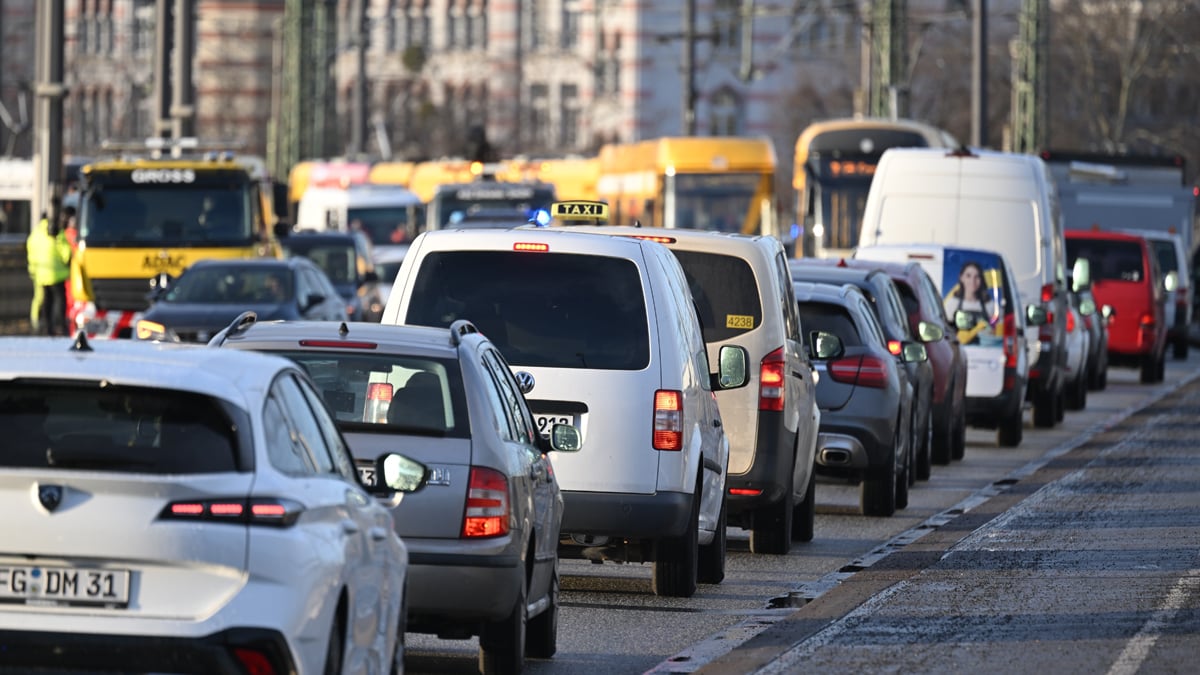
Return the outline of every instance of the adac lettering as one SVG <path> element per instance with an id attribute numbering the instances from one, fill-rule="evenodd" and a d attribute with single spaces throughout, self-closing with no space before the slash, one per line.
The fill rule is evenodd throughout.
<path id="1" fill-rule="evenodd" d="M 147 254 L 143 259 L 143 269 L 163 270 L 182 267 L 184 263 L 184 259 L 182 255 Z"/>

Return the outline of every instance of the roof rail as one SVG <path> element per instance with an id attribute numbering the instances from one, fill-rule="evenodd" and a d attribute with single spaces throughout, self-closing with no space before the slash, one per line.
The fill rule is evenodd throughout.
<path id="1" fill-rule="evenodd" d="M 210 347 L 219 347 L 223 345 L 228 338 L 234 336 L 243 332 L 256 323 L 257 319 L 257 314 L 253 311 L 245 311 L 236 318 L 225 328 L 212 337 L 206 345 Z"/>
<path id="2" fill-rule="evenodd" d="M 451 345 L 457 347 L 461 342 L 462 336 L 474 333 L 479 333 L 477 327 L 470 321 L 466 319 L 460 319 L 453 322 L 449 328 Z"/>

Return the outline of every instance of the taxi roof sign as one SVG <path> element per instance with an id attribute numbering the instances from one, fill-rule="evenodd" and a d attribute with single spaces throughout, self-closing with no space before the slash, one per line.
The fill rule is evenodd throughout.
<path id="1" fill-rule="evenodd" d="M 552 203 L 550 212 L 551 218 L 576 221 L 583 220 L 608 222 L 609 210 L 607 203 L 598 201 L 577 200 Z"/>

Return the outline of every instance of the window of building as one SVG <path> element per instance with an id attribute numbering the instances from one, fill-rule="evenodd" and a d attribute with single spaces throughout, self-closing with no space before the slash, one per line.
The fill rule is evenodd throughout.
<path id="1" fill-rule="evenodd" d="M 720 50 L 731 51 L 740 51 L 742 37 L 741 0 L 716 0 L 712 18 L 712 27 L 715 34 L 715 47 Z"/>
<path id="2" fill-rule="evenodd" d="M 545 84 L 532 84 L 529 89 L 528 108 L 528 115 L 529 127 L 526 136 L 532 145 L 539 149 L 548 146 L 547 138 L 550 127 L 550 114 L 549 87 Z"/>
<path id="3" fill-rule="evenodd" d="M 563 50 L 572 50 L 578 45 L 581 28 L 581 14 L 578 3 L 568 0 L 563 3 L 561 13 L 561 22 L 560 45 Z"/>
<path id="4" fill-rule="evenodd" d="M 156 18 L 154 0 L 138 0 L 134 9 L 133 33 L 132 38 L 134 55 L 138 57 L 147 57 L 154 51 Z"/>
<path id="5" fill-rule="evenodd" d="M 578 92 L 578 87 L 574 84 L 563 84 L 560 89 L 561 117 L 560 143 L 563 148 L 573 149 L 577 146 L 579 137 L 579 126 L 581 118 L 580 102 Z"/>
<path id="6" fill-rule="evenodd" d="M 487 48 L 487 0 L 476 0 L 467 10 L 467 24 L 468 48 L 477 49 Z"/>
<path id="7" fill-rule="evenodd" d="M 524 4 L 526 13 L 526 24 L 529 28 L 526 38 L 526 46 L 532 50 L 537 50 L 546 46 L 546 28 L 545 3 L 541 0 L 525 0 Z"/>
<path id="8" fill-rule="evenodd" d="M 709 135 L 716 136 L 735 136 L 742 135 L 742 106 L 740 98 L 735 91 L 724 89 L 717 92 L 711 97 L 709 121 Z"/>
<path id="9" fill-rule="evenodd" d="M 409 7 L 408 14 L 407 37 L 408 38 L 407 47 L 420 47 L 427 50 L 430 46 L 430 18 L 428 6 Z"/>

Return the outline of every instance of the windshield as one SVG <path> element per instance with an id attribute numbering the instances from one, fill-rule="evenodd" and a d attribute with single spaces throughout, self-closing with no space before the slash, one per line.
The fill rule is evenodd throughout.
<path id="1" fill-rule="evenodd" d="M 484 183 L 447 188 L 438 192 L 433 201 L 433 207 L 438 227 L 442 228 L 458 223 L 470 215 L 485 209 L 490 212 L 496 210 L 516 213 L 521 219 L 521 224 L 527 222 L 540 210 L 549 210 L 550 206 L 556 200 L 554 187 L 516 184 Z"/>
<path id="2" fill-rule="evenodd" d="M 648 315 L 639 270 L 634 262 L 621 258 L 581 254 L 546 254 L 505 251 L 449 251 L 428 254 L 423 260 L 415 282 L 405 323 L 444 327 L 459 319 L 468 319 L 498 347 L 512 366 L 639 370 L 649 365 Z"/>
<path id="3" fill-rule="evenodd" d="M 340 286 L 355 285 L 358 278 L 356 266 L 357 258 L 355 248 L 351 245 L 327 244 L 305 245 L 293 241 L 285 244 L 289 255 L 299 255 L 309 259 L 325 272 L 333 284 Z"/>
<path id="4" fill-rule="evenodd" d="M 358 222 L 357 228 L 366 233 L 373 245 L 386 245 L 407 243 L 414 234 L 410 225 L 423 218 L 423 207 L 415 206 L 389 206 L 385 207 L 359 208 L 348 209 L 347 216 L 351 229 L 356 229 L 355 222 Z"/>
<path id="5" fill-rule="evenodd" d="M 858 246 L 859 231 L 868 194 L 875 168 L 875 160 L 838 160 L 822 159 L 818 165 L 818 174 L 812 183 L 814 192 L 813 207 L 813 237 L 825 248 L 849 249 Z"/>
<path id="6" fill-rule="evenodd" d="M 668 177 L 664 221 L 668 227 L 754 234 L 762 233 L 762 205 L 760 200 L 768 197 L 769 191 L 762 188 L 763 176 L 755 173 L 732 173 L 728 174 L 684 174 Z M 745 226 L 749 217 L 749 227 Z"/>
<path id="7" fill-rule="evenodd" d="M 341 428 L 347 429 L 428 433 L 460 438 L 469 438 L 469 423 L 464 389 L 458 361 L 389 354 L 336 353 L 325 351 L 280 353 L 303 367 L 317 386 Z"/>
<path id="8" fill-rule="evenodd" d="M 169 303 L 240 304 L 261 303 L 276 304 L 294 299 L 294 289 L 291 275 L 286 267 L 273 265 L 269 267 L 229 266 L 193 266 L 171 285 L 161 301 Z"/>
<path id="9" fill-rule="evenodd" d="M 376 262 L 375 269 L 381 283 L 388 285 L 393 284 L 403 261 L 390 261 L 388 262 Z"/>
<path id="10" fill-rule="evenodd" d="M 89 246 L 168 247 L 192 247 L 249 245 L 252 241 L 253 227 L 250 186 L 243 182 L 231 181 L 223 184 L 191 184 L 185 187 L 175 184 L 142 184 L 134 186 L 104 186 L 89 192 L 84 202 L 79 224 L 79 235 Z"/>

